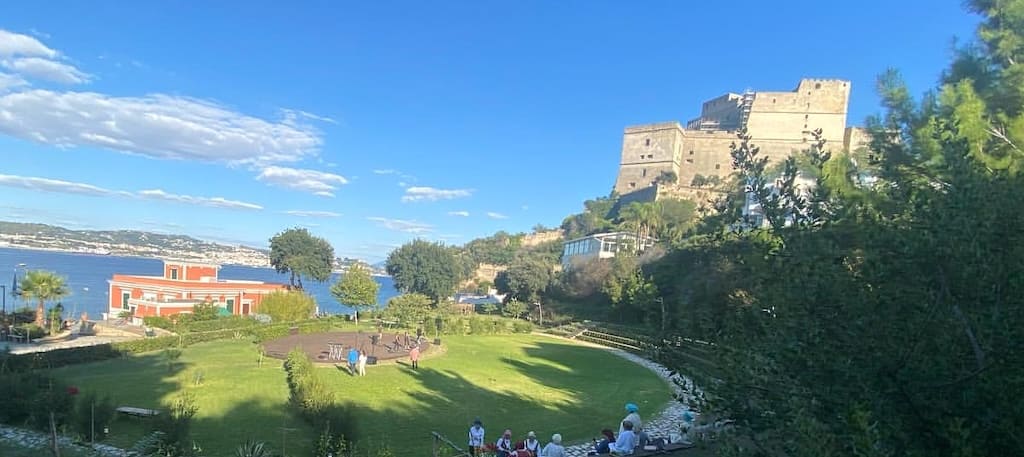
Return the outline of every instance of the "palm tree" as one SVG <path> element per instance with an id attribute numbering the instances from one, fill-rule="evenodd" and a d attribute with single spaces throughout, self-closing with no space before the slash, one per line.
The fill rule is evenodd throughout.
<path id="1" fill-rule="evenodd" d="M 45 327 L 45 302 L 62 298 L 68 295 L 69 291 L 64 278 L 52 272 L 38 270 L 27 272 L 20 282 L 19 289 L 23 298 L 27 300 L 34 299 L 38 301 L 36 312 L 35 324 L 41 327 Z"/>

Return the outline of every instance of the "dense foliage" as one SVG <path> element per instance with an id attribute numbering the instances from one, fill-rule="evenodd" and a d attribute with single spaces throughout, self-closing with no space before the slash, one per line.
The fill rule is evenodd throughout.
<path id="1" fill-rule="evenodd" d="M 52 272 L 39 270 L 28 271 L 18 284 L 17 288 L 22 298 L 27 301 L 33 300 L 37 302 L 35 320 L 35 325 L 46 328 L 45 302 L 57 300 L 66 296 L 70 293 L 64 278 Z"/>
<path id="2" fill-rule="evenodd" d="M 318 282 L 325 282 L 330 278 L 334 261 L 334 249 L 325 239 L 313 236 L 309 231 L 303 228 L 292 228 L 277 234 L 270 239 L 270 263 L 278 273 L 290 273 L 290 286 L 302 289 L 302 277 L 310 278 Z"/>
<path id="3" fill-rule="evenodd" d="M 309 295 L 300 291 L 276 291 L 268 294 L 263 297 L 259 305 L 257 310 L 260 314 L 270 316 L 272 322 L 288 322 L 309 319 L 316 312 L 316 304 L 314 299 Z"/>
<path id="4" fill-rule="evenodd" d="M 874 136 L 867 160 L 857 160 L 854 151 L 829 151 L 820 141 L 799 156 L 770 167 L 751 138 L 741 135 L 732 151 L 737 181 L 745 187 L 718 206 L 719 216 L 702 221 L 699 233 L 659 260 L 642 266 L 637 281 L 651 284 L 661 303 L 644 294 L 624 300 L 635 314 L 664 315 L 665 338 L 690 337 L 712 341 L 715 376 L 702 379 L 711 395 L 706 409 L 737 419 L 739 438 L 720 449 L 724 454 L 808 456 L 967 456 L 1024 454 L 1024 410 L 1016 392 L 1024 391 L 1024 282 L 1024 209 L 1019 194 L 1024 187 L 1024 115 L 1024 1 L 971 1 L 968 8 L 983 15 L 979 43 L 960 50 L 937 91 L 916 102 L 893 70 L 879 78 L 879 91 L 887 112 L 869 122 Z M 672 344 L 656 353 L 670 367 L 700 377 L 686 353 Z M 752 195 L 763 208 L 765 225 L 754 225 L 737 211 L 745 195 Z M 815 180 L 813 189 L 798 186 L 800 176 Z"/>
<path id="5" fill-rule="evenodd" d="M 368 270 L 357 264 L 350 267 L 330 289 L 331 295 L 341 304 L 356 309 L 355 320 L 358 325 L 358 312 L 363 309 L 376 307 L 380 284 L 376 282 Z"/>
<path id="6" fill-rule="evenodd" d="M 431 315 L 432 311 L 432 299 L 426 295 L 415 293 L 404 294 L 391 298 L 383 312 L 384 316 L 397 322 L 404 327 L 410 327 L 418 325 Z"/>
<path id="7" fill-rule="evenodd" d="M 415 240 L 403 245 L 389 254 L 386 269 L 388 274 L 392 276 L 395 287 L 404 293 L 416 293 L 425 295 L 439 303 L 453 293 L 460 279 L 464 278 L 464 271 L 459 265 L 451 249 L 440 243 L 433 243 L 422 240 Z"/>
<path id="8" fill-rule="evenodd" d="M 299 348 L 290 351 L 283 366 L 286 371 L 291 403 L 303 419 L 312 426 L 324 432 L 317 446 L 318 455 L 340 455 L 349 448 L 348 443 L 356 439 L 356 423 L 350 406 L 338 403 L 333 392 L 322 379 L 321 375 L 305 353 Z"/>

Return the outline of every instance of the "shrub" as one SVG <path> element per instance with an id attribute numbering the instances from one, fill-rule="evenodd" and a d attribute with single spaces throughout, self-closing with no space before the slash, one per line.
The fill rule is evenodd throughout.
<path id="1" fill-rule="evenodd" d="M 263 297 L 258 307 L 259 313 L 269 315 L 273 322 L 290 322 L 308 319 L 315 313 L 316 307 L 315 301 L 311 296 L 299 291 L 275 291 Z"/>
<path id="2" fill-rule="evenodd" d="M 218 319 L 220 310 L 220 307 L 209 301 L 205 301 L 205 302 L 197 304 L 193 307 L 190 320 L 194 322 L 203 321 L 209 321 Z"/>
<path id="3" fill-rule="evenodd" d="M 183 332 L 202 332 L 218 330 L 246 328 L 258 325 L 258 322 L 254 319 L 242 316 L 228 316 L 210 320 L 202 320 L 198 321 L 194 320 L 183 322 L 179 322 L 178 329 Z"/>
<path id="4" fill-rule="evenodd" d="M 102 432 L 103 428 L 112 422 L 116 414 L 114 403 L 108 396 L 98 397 L 95 392 L 90 391 L 79 396 L 75 404 L 70 423 L 74 430 L 87 441 L 101 441 L 105 436 Z"/>
<path id="5" fill-rule="evenodd" d="M 144 325 L 151 327 L 159 328 L 167 330 L 174 330 L 175 325 L 169 318 L 161 316 L 148 316 L 143 318 Z"/>
<path id="6" fill-rule="evenodd" d="M 534 327 L 532 323 L 527 321 L 517 320 L 512 323 L 513 331 L 515 333 L 528 333 L 532 332 Z"/>
<path id="7" fill-rule="evenodd" d="M 336 404 L 334 394 L 324 382 L 308 357 L 301 349 L 296 348 L 289 352 L 284 364 L 290 393 L 290 402 L 299 412 L 301 417 L 312 426 L 324 430 L 316 445 L 318 449 L 331 453 L 341 453 L 346 447 L 346 440 L 352 440 L 355 436 L 355 419 L 350 406 Z"/>
<path id="8" fill-rule="evenodd" d="M 23 324 L 16 327 L 21 334 L 27 333 L 29 340 L 32 340 L 46 336 L 47 332 L 46 330 L 39 326 L 34 324 Z"/>

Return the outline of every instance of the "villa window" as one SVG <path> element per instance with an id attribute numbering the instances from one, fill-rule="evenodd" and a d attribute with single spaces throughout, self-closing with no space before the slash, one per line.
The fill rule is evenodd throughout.
<path id="1" fill-rule="evenodd" d="M 121 308 L 124 309 L 129 309 L 129 305 L 128 303 L 130 299 L 131 296 L 130 292 L 122 292 L 122 299 Z"/>
<path id="2" fill-rule="evenodd" d="M 172 280 L 177 280 L 178 278 L 178 270 L 174 268 L 173 267 L 170 271 L 170 276 Z"/>
<path id="3" fill-rule="evenodd" d="M 226 300 L 226 309 L 230 314 L 234 314 L 234 310 L 235 300 L 234 298 L 230 298 Z"/>

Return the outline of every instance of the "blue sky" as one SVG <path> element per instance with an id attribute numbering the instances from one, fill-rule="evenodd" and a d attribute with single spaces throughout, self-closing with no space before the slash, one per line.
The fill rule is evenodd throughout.
<path id="1" fill-rule="evenodd" d="M 332 242 L 338 254 L 380 261 L 393 248 L 415 237 L 457 244 L 498 231 L 527 231 L 536 224 L 557 225 L 586 199 L 608 194 L 615 180 L 623 126 L 695 117 L 702 101 L 729 91 L 793 89 L 801 76 L 852 80 L 851 125 L 878 111 L 873 78 L 887 67 L 900 68 L 915 93 L 931 88 L 949 59 L 953 37 L 971 38 L 977 18 L 961 10 L 959 1 L 863 1 L 830 7 L 831 2 L 534 1 L 366 2 L 301 1 L 133 2 L 101 1 L 8 2 L 0 9 L 0 219 L 96 229 L 132 228 L 258 245 L 283 228 L 302 225 Z"/>

